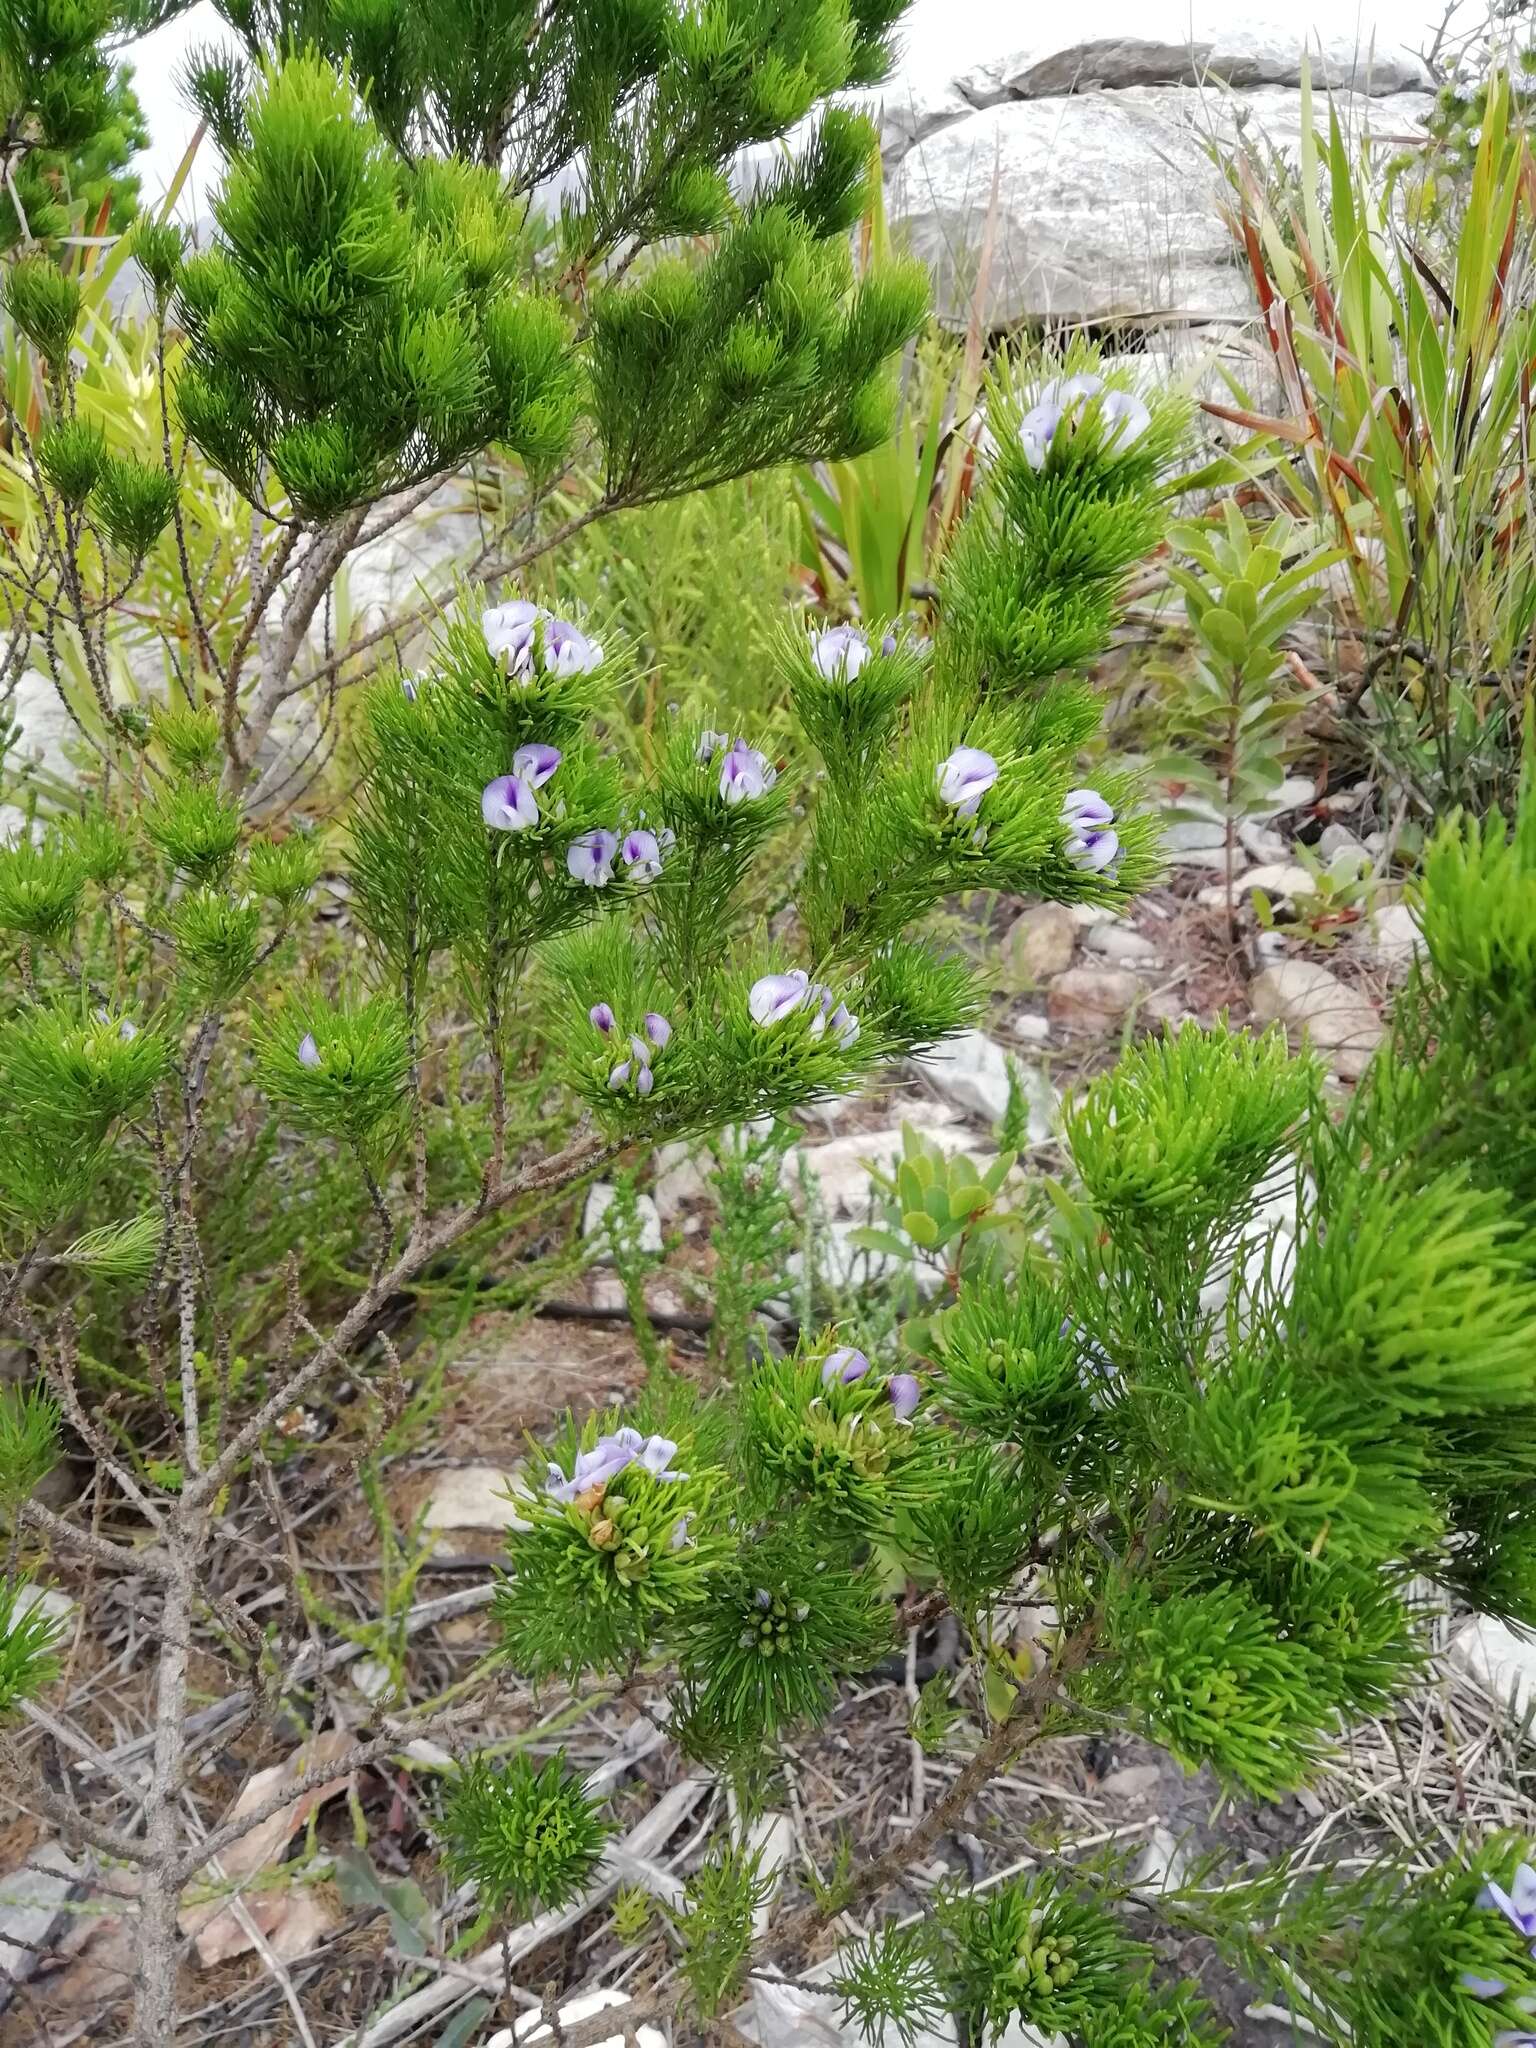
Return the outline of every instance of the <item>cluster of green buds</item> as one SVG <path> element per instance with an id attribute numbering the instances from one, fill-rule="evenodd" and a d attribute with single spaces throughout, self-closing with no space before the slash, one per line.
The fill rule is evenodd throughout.
<path id="1" fill-rule="evenodd" d="M 754 1607 L 739 1636 L 740 1647 L 747 1649 L 755 1648 L 759 1655 L 766 1658 L 784 1654 L 791 1650 L 798 1625 L 806 1620 L 810 1612 L 809 1605 L 803 1601 L 792 1603 L 782 1591 L 775 1593 L 760 1587 L 754 1594 Z"/>
<path id="2" fill-rule="evenodd" d="M 1076 1942 L 1072 1935 L 1050 1927 L 1045 1914 L 1037 1912 L 1033 1915 L 1019 1939 L 1013 1975 L 1020 1985 L 1037 1994 L 1063 1990 L 1077 1977 L 1080 1965 L 1074 1954 Z"/>

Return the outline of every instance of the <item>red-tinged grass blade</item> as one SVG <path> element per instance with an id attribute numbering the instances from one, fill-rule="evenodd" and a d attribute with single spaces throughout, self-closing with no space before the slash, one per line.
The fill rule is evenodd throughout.
<path id="1" fill-rule="evenodd" d="M 1200 400 L 1199 405 L 1201 410 L 1214 417 L 1265 435 L 1271 435 L 1299 446 L 1306 444 L 1315 437 L 1311 428 L 1305 423 L 1250 411 L 1244 408 L 1229 406 L 1215 400 Z"/>

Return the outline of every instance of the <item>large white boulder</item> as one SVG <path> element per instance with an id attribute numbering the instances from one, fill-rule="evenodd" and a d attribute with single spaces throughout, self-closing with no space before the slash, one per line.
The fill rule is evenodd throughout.
<path id="1" fill-rule="evenodd" d="M 904 152 L 891 172 L 891 215 L 902 223 L 911 252 L 932 267 L 940 315 L 962 321 L 968 312 L 995 170 L 999 199 L 992 260 L 990 322 L 995 328 L 1025 321 L 1101 321 L 1126 318 L 1194 325 L 1249 317 L 1253 308 L 1250 282 L 1235 260 L 1233 238 L 1220 213 L 1221 183 L 1210 145 L 1235 141 L 1240 129 L 1294 154 L 1302 133 L 1302 97 L 1296 88 L 1266 85 L 1248 92 L 1170 84 L 1003 100 L 959 115 Z M 1417 136 L 1432 99 L 1416 91 L 1375 99 L 1344 93 L 1338 97 L 1343 118 L 1384 138 Z"/>

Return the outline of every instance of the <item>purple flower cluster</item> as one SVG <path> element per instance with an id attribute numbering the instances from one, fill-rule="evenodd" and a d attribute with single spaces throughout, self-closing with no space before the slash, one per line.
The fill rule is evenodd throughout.
<path id="1" fill-rule="evenodd" d="M 544 673 L 565 677 L 589 673 L 602 664 L 604 648 L 569 621 L 558 618 L 542 606 L 519 599 L 488 610 L 482 616 L 482 629 L 488 650 L 510 674 L 526 686 L 534 680 L 536 660 L 541 660 Z"/>
<path id="2" fill-rule="evenodd" d="M 940 799 L 955 811 L 957 817 L 969 819 L 976 816 L 983 798 L 997 781 L 1000 771 L 996 759 L 984 750 L 963 746 L 956 749 L 937 766 L 936 777 Z"/>
<path id="3" fill-rule="evenodd" d="M 860 1035 L 859 1020 L 826 984 L 812 982 L 804 969 L 796 969 L 759 978 L 749 991 L 748 1006 L 751 1017 L 761 1028 L 770 1028 L 800 1009 L 809 1013 L 808 1035 L 815 1040 L 829 1030 L 843 1049 L 851 1048 Z"/>
<path id="4" fill-rule="evenodd" d="M 859 627 L 845 624 L 813 632 L 810 636 L 810 656 L 813 664 L 822 677 L 829 681 L 853 682 L 872 653 L 868 638 Z"/>
<path id="5" fill-rule="evenodd" d="M 493 830 L 519 832 L 536 826 L 541 818 L 536 793 L 552 780 L 563 759 L 561 751 L 549 745 L 529 744 L 518 749 L 514 755 L 512 772 L 488 782 L 482 794 L 482 816 L 487 826 Z"/>
<path id="6" fill-rule="evenodd" d="M 1067 434 L 1073 434 L 1095 402 L 1102 447 L 1125 451 L 1141 438 L 1151 425 L 1149 409 L 1136 394 L 1104 388 L 1103 379 L 1094 373 L 1084 373 L 1051 381 L 1042 387 L 1020 425 L 1020 443 L 1026 459 L 1035 470 L 1042 470 L 1064 422 Z"/>
<path id="7" fill-rule="evenodd" d="M 1531 1955 L 1536 1958 L 1536 1870 L 1523 1861 L 1517 1868 L 1509 1891 L 1491 1880 L 1479 1895 L 1479 1906 L 1499 1912 L 1531 1947 Z M 1489 2000 L 1503 1997 L 1509 1988 L 1503 1980 L 1463 1971 L 1461 1985 L 1478 1999 Z M 1536 2031 L 1504 2030 L 1494 2036 L 1492 2048 L 1536 2048 Z M 1536 2005 L 1527 2000 L 1520 2003 L 1521 2011 L 1536 2010 Z"/>
<path id="8" fill-rule="evenodd" d="M 660 1481 L 685 1481 L 689 1475 L 669 1468 L 678 1448 L 677 1442 L 655 1435 L 644 1437 L 633 1427 L 624 1427 L 602 1436 L 592 1449 L 577 1454 L 569 1480 L 560 1465 L 551 1462 L 546 1479 L 546 1492 L 555 1502 L 572 1503 L 594 1488 L 604 1488 L 630 1465 L 638 1465 Z"/>
<path id="9" fill-rule="evenodd" d="M 723 802 L 732 806 L 764 796 L 777 781 L 777 770 L 765 755 L 740 738 L 732 740 L 728 734 L 705 730 L 699 742 L 696 757 L 700 764 L 707 766 L 719 758 L 719 793 Z"/>
<path id="10" fill-rule="evenodd" d="M 861 1351 L 844 1345 L 831 1351 L 823 1362 L 821 1378 L 824 1387 L 832 1384 L 851 1385 L 864 1378 L 871 1369 L 870 1359 Z M 899 1373 L 887 1377 L 886 1388 L 896 1420 L 903 1423 L 909 1421 L 921 1399 L 921 1385 L 913 1374 Z"/>
<path id="11" fill-rule="evenodd" d="M 654 1086 L 652 1059 L 668 1045 L 673 1029 L 665 1017 L 655 1012 L 647 1012 L 643 1020 L 644 1036 L 632 1033 L 629 1038 L 630 1058 L 614 1065 L 610 1072 L 607 1085 L 611 1091 L 618 1092 L 632 1085 L 641 1097 L 649 1096 Z M 589 1010 L 589 1020 L 598 1032 L 607 1037 L 616 1031 L 616 1016 L 610 1004 L 600 1001 Z"/>
<path id="12" fill-rule="evenodd" d="M 1067 857 L 1076 866 L 1088 872 L 1104 872 L 1111 875 L 1120 853 L 1120 842 L 1113 828 L 1115 813 L 1108 803 L 1097 791 L 1085 787 L 1069 791 L 1063 803 L 1062 820 L 1068 830 Z"/>

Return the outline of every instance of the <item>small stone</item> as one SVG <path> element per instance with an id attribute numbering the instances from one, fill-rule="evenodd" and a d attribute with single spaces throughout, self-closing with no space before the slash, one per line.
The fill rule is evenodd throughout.
<path id="1" fill-rule="evenodd" d="M 1246 819 L 1240 822 L 1238 829 L 1239 840 L 1245 851 L 1254 861 L 1264 863 L 1285 862 L 1289 853 L 1288 843 L 1282 835 L 1269 829 L 1255 819 Z"/>
<path id="2" fill-rule="evenodd" d="M 58 1588 L 42 1588 L 35 1585 L 23 1590 L 19 1604 L 20 1612 L 35 1612 L 61 1630 L 71 1627 L 78 1611 L 78 1603 L 70 1596 Z"/>
<path id="3" fill-rule="evenodd" d="M 1033 1012 L 1021 1012 L 1011 1020 L 1011 1029 L 1019 1039 L 1034 1043 L 1047 1043 L 1050 1036 L 1049 1020 Z"/>
<path id="4" fill-rule="evenodd" d="M 55 1841 L 48 1841 L 30 1853 L 26 1867 L 4 1877 L 0 1906 L 0 1968 L 10 1980 L 24 1980 L 35 1974 L 59 1922 L 68 1915 L 72 1899 L 83 1874 Z"/>
<path id="5" fill-rule="evenodd" d="M 945 1100 L 994 1124 L 1002 1118 L 1008 1108 L 1011 1070 L 1015 1074 L 1028 1104 L 1028 1142 L 1041 1144 L 1050 1136 L 1057 1102 L 1056 1092 L 1039 1072 L 1008 1053 L 1005 1048 L 979 1031 L 969 1031 L 947 1040 L 919 1063 L 918 1069 Z"/>
<path id="6" fill-rule="evenodd" d="M 1134 1003 L 1144 994 L 1144 986 L 1137 975 L 1124 968 L 1086 966 L 1069 970 L 1053 980 L 1046 994 L 1049 1020 L 1071 1033 L 1101 1035 L 1117 1026 Z"/>
<path id="7" fill-rule="evenodd" d="M 1128 923 L 1118 922 L 1095 928 L 1087 934 L 1085 943 L 1088 948 L 1115 963 L 1126 966 L 1155 965 L 1159 959 L 1159 947 Z"/>
<path id="8" fill-rule="evenodd" d="M 424 1524 L 429 1529 L 524 1530 L 529 1526 L 519 1515 L 510 1492 L 528 1493 L 519 1468 L 506 1469 L 486 1463 L 445 1470 L 436 1477 L 425 1511 Z"/>
<path id="9" fill-rule="evenodd" d="M 1159 1825 L 1151 1830 L 1146 1846 L 1131 1872 L 1131 1882 L 1134 1889 L 1144 1892 L 1159 1893 L 1178 1890 L 1183 1884 L 1188 1866 L 1188 1857 L 1181 1844 L 1167 1827 Z"/>
<path id="10" fill-rule="evenodd" d="M 1226 842 L 1226 826 L 1218 821 L 1199 818 L 1181 818 L 1163 829 L 1163 851 L 1176 863 L 1184 854 L 1224 849 Z"/>
<path id="11" fill-rule="evenodd" d="M 583 1214 L 582 1230 L 585 1237 L 594 1238 L 604 1236 L 604 1219 L 615 1198 L 616 1191 L 611 1183 L 597 1182 L 590 1188 Z M 663 1247 L 662 1223 L 657 1204 L 651 1194 L 640 1194 L 635 1198 L 640 1229 L 639 1250 L 643 1253 L 659 1253 Z M 610 1264 L 614 1261 L 611 1248 L 605 1247 L 595 1261 L 600 1264 Z"/>
<path id="12" fill-rule="evenodd" d="M 1004 986 L 1013 990 L 1030 989 L 1071 966 L 1077 931 L 1068 907 L 1054 903 L 1040 903 L 1023 912 L 1011 925 L 1002 943 L 1002 977 Z"/>
<path id="13" fill-rule="evenodd" d="M 1086 931 L 1115 921 L 1115 913 L 1105 906 L 1090 904 L 1075 904 L 1068 907 L 1068 914 L 1075 928 Z"/>
<path id="14" fill-rule="evenodd" d="M 1155 1797 L 1163 1782 L 1163 1768 L 1155 1763 L 1124 1767 L 1110 1773 L 1099 1781 L 1098 1791 L 1106 1797 L 1128 1801 L 1138 1801 Z"/>
<path id="15" fill-rule="evenodd" d="M 1400 902 L 1381 905 L 1371 916 L 1368 928 L 1357 943 L 1370 963 L 1394 976 L 1405 974 L 1412 961 L 1425 951 L 1423 935 L 1408 905 Z"/>
<path id="16" fill-rule="evenodd" d="M 1256 1022 L 1281 1021 L 1293 1036 L 1306 1035 L 1314 1045 L 1328 1053 L 1335 1070 L 1346 1079 L 1360 1078 L 1384 1032 L 1380 1018 L 1369 998 L 1317 964 L 1299 959 L 1286 959 L 1262 970 L 1250 984 L 1249 997 Z"/>
<path id="17" fill-rule="evenodd" d="M 352 1664 L 348 1674 L 353 1687 L 371 1702 L 375 1703 L 394 1690 L 394 1678 L 387 1664 L 378 1659 L 360 1658 Z"/>
<path id="18" fill-rule="evenodd" d="M 1254 816 L 1261 819 L 1268 819 L 1310 806 L 1316 801 L 1316 785 L 1311 779 L 1300 777 L 1287 777 L 1267 800 L 1255 807 Z"/>
<path id="19" fill-rule="evenodd" d="M 897 1127 L 875 1131 L 850 1133 L 817 1146 L 791 1149 L 784 1158 L 783 1183 L 798 1207 L 802 1163 L 819 1185 L 821 1200 L 828 1214 L 866 1218 L 878 1192 L 871 1167 L 891 1167 L 903 1154 L 903 1131 Z M 912 1120 L 910 1126 L 922 1139 L 937 1144 L 948 1158 L 967 1152 L 972 1142 L 962 1126 Z M 978 1170 L 987 1162 L 977 1160 Z"/>
<path id="20" fill-rule="evenodd" d="M 1317 843 L 1319 855 L 1331 865 L 1344 862 L 1350 871 L 1370 866 L 1370 854 L 1353 832 L 1340 823 L 1330 823 L 1323 830 Z"/>
<path id="21" fill-rule="evenodd" d="M 1506 1701 L 1516 1720 L 1524 1716 L 1536 1687 L 1536 1644 L 1490 1616 L 1475 1615 L 1458 1629 L 1448 1645 L 1448 1661 L 1497 1698 Z"/>
<path id="22" fill-rule="evenodd" d="M 684 1147 L 684 1156 L 665 1171 L 659 1171 L 651 1192 L 661 1223 L 671 1223 L 687 1207 L 705 1200 L 709 1187 L 698 1164 Z"/>
<path id="23" fill-rule="evenodd" d="M 1254 890 L 1260 890 L 1272 900 L 1293 901 L 1299 896 L 1316 892 L 1317 882 L 1312 872 L 1296 863 L 1276 863 L 1257 866 L 1233 878 L 1233 899 L 1239 899 Z M 1204 907 L 1223 909 L 1228 905 L 1226 886 L 1224 882 L 1199 890 L 1196 901 Z"/>

